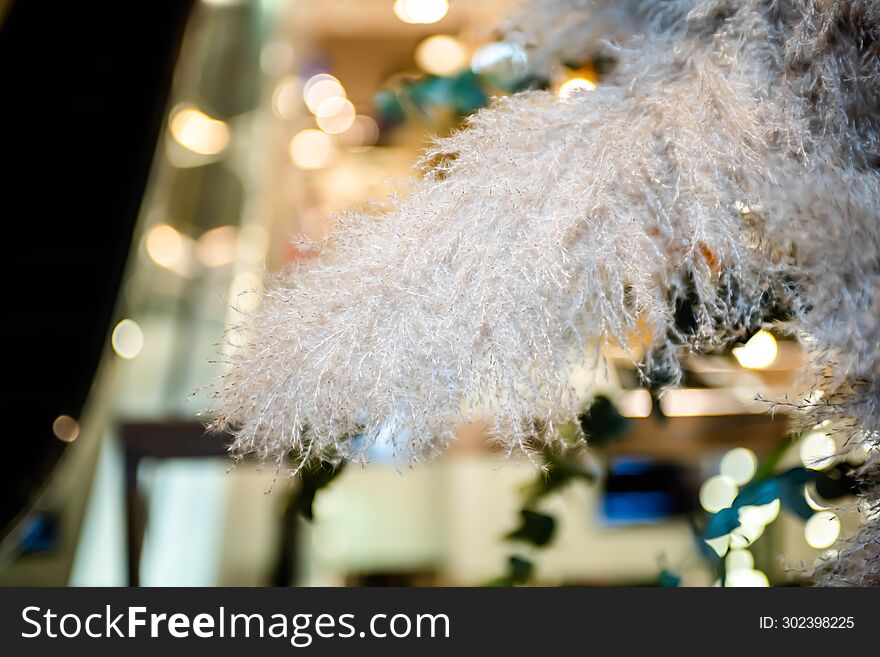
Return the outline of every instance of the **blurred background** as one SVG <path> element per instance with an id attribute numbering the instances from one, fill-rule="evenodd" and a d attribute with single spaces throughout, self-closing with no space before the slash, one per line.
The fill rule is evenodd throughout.
<path id="1" fill-rule="evenodd" d="M 231 468 L 221 436 L 205 435 L 201 412 L 211 405 L 205 388 L 216 378 L 236 311 L 257 305 L 267 277 L 308 254 L 296 249 L 295 237 L 319 238 L 332 232 L 334 212 L 381 201 L 419 170 L 413 167 L 432 136 L 446 134 L 493 97 L 535 87 L 563 94 L 596 87 L 614 63 L 597 57 L 535 73 L 526 52 L 494 31 L 516 0 L 203 0 L 136 7 L 41 9 L 41 3 L 0 2 L 0 66 L 11 91 L 4 118 L 23 178 L 13 189 L 37 208 L 23 224 L 41 253 L 15 248 L 6 258 L 20 271 L 43 270 L 50 287 L 12 290 L 6 302 L 29 310 L 7 330 L 26 356 L 11 402 L 8 448 L 3 461 L 3 514 L 0 518 L 0 585 L 559 585 L 760 586 L 805 584 L 801 570 L 825 555 L 858 523 L 851 469 L 860 459 L 830 437 L 832 426 L 791 435 L 783 412 L 771 417 L 755 398 L 792 396 L 803 358 L 796 344 L 774 337 L 771 324 L 756 328 L 728 352 L 688 359 L 683 385 L 658 398 L 624 354 L 608 349 L 598 375 L 600 396 L 580 419 L 590 447 L 539 453 L 546 475 L 526 458 L 495 453 L 479 423 L 462 426 L 455 446 L 437 461 L 410 466 L 376 446 L 370 466 L 313 470 L 294 480 L 248 461 Z M 53 156 L 14 126 L 36 120 Z M 53 63 L 39 75 L 19 64 L 30 57 Z M 53 104 L 22 101 L 44 97 L 49 90 Z M 40 171 L 34 190 L 23 179 Z"/>

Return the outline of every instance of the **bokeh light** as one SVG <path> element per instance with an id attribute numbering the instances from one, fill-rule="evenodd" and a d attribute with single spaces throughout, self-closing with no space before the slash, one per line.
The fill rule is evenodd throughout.
<path id="1" fill-rule="evenodd" d="M 377 143 L 379 136 L 379 127 L 375 120 L 366 115 L 357 115 L 353 123 L 349 129 L 339 135 L 339 141 L 343 146 L 354 149 L 358 149 L 372 146 Z"/>
<path id="2" fill-rule="evenodd" d="M 419 44 L 415 51 L 414 58 L 421 69 L 428 73 L 436 75 L 449 75 L 455 73 L 465 67 L 468 62 L 468 55 L 463 45 L 455 37 L 440 34 L 428 37 Z"/>
<path id="3" fill-rule="evenodd" d="M 517 79 L 526 73 L 528 60 L 526 52 L 519 46 L 506 42 L 493 42 L 480 47 L 474 53 L 471 59 L 471 69 L 476 73 L 491 75 L 507 79 Z"/>
<path id="4" fill-rule="evenodd" d="M 413 24 L 429 24 L 437 22 L 444 18 L 448 12 L 449 8 L 448 0 L 396 0 L 393 9 L 396 16 L 403 22 Z"/>
<path id="5" fill-rule="evenodd" d="M 335 150 L 334 145 L 330 137 L 319 129 L 306 129 L 296 134 L 291 141 L 289 151 L 292 162 L 301 169 L 310 170 L 320 169 L 329 165 L 333 158 Z"/>
<path id="6" fill-rule="evenodd" d="M 80 431 L 78 422 L 73 418 L 67 415 L 59 415 L 54 421 L 52 426 L 53 434 L 60 440 L 64 442 L 70 443 L 76 440 Z"/>
<path id="7" fill-rule="evenodd" d="M 741 485 L 748 483 L 754 475 L 757 467 L 757 458 L 753 451 L 747 448 L 740 447 L 728 451 L 722 458 L 720 464 L 720 473 L 731 478 L 736 484 Z"/>
<path id="8" fill-rule="evenodd" d="M 725 559 L 725 568 L 728 573 L 736 570 L 751 569 L 754 567 L 754 558 L 751 552 L 746 549 L 738 549 L 729 551 Z"/>
<path id="9" fill-rule="evenodd" d="M 834 513 L 830 511 L 819 511 L 810 518 L 806 523 L 804 529 L 804 533 L 806 541 L 811 547 L 818 549 L 827 548 L 834 544 L 840 535 L 841 525 L 839 517 Z"/>
<path id="10" fill-rule="evenodd" d="M 706 480 L 701 487 L 699 494 L 700 505 L 708 512 L 714 513 L 730 506 L 736 497 L 738 492 L 738 488 L 735 481 L 729 477 L 724 475 L 716 475 Z"/>
<path id="11" fill-rule="evenodd" d="M 141 327 L 134 321 L 130 319 L 124 319 L 117 324 L 112 333 L 111 340 L 112 347 L 116 354 L 125 359 L 129 360 L 136 357 L 141 353 L 144 343 L 144 337 Z"/>
<path id="12" fill-rule="evenodd" d="M 778 517 L 781 506 L 781 502 L 778 498 L 769 503 L 762 505 L 750 505 L 742 507 L 739 511 L 739 520 L 742 525 L 755 527 L 768 525 L 774 521 Z"/>
<path id="13" fill-rule="evenodd" d="M 827 510 L 829 507 L 820 503 L 813 494 L 810 489 L 810 485 L 806 484 L 804 487 L 804 498 L 808 505 L 812 510 L 817 511 Z"/>
<path id="14" fill-rule="evenodd" d="M 801 438 L 799 449 L 799 456 L 804 467 L 814 470 L 821 470 L 830 466 L 834 461 L 837 451 L 836 445 L 833 439 L 822 431 L 811 431 Z"/>
<path id="15" fill-rule="evenodd" d="M 303 87 L 303 99 L 309 110 L 314 114 L 325 100 L 336 97 L 346 98 L 346 91 L 339 81 L 333 76 L 326 74 L 319 74 L 309 79 Z"/>
<path id="16" fill-rule="evenodd" d="M 766 525 L 759 522 L 742 522 L 741 516 L 741 524 L 730 533 L 730 549 L 742 549 L 748 547 L 764 534 Z"/>
<path id="17" fill-rule="evenodd" d="M 315 113 L 316 118 L 316 122 L 320 129 L 329 134 L 339 134 L 344 132 L 350 128 L 355 123 L 356 112 L 354 105 L 347 99 L 339 96 L 335 96 L 326 99 L 320 104 Z"/>
<path id="18" fill-rule="evenodd" d="M 202 155 L 216 155 L 223 151 L 228 145 L 230 138 L 229 128 L 225 122 L 213 118 L 193 107 L 183 106 L 175 109 L 172 114 L 170 122 L 170 128 L 172 136 L 177 143 L 195 153 Z"/>
<path id="19" fill-rule="evenodd" d="M 775 362 L 778 352 L 778 347 L 777 342 L 773 335 L 766 331 L 762 330 L 753 335 L 744 346 L 733 349 L 733 354 L 741 366 L 748 369 L 764 369 L 770 366 Z"/>
<path id="20" fill-rule="evenodd" d="M 170 269 L 175 269 L 180 266 L 186 255 L 186 245 L 183 238 L 178 231 L 168 225 L 162 224 L 154 227 L 148 232 L 145 243 L 147 253 L 153 261 L 163 267 Z"/>
<path id="21" fill-rule="evenodd" d="M 725 587 L 769 587 L 769 581 L 765 573 L 759 570 L 747 568 L 738 569 L 728 572 L 725 581 Z"/>
<path id="22" fill-rule="evenodd" d="M 280 81 L 273 91 L 271 107 L 275 115 L 283 119 L 291 119 L 295 118 L 299 115 L 302 99 L 302 88 L 301 81 L 295 76 L 290 76 Z"/>
<path id="23" fill-rule="evenodd" d="M 219 267 L 227 265 L 233 262 L 236 258 L 238 230 L 236 226 L 222 226 L 205 232 L 198 240 L 196 244 L 196 257 L 205 267 Z"/>
<path id="24" fill-rule="evenodd" d="M 570 98 L 574 94 L 595 89 L 596 85 L 594 82 L 585 78 L 572 78 L 561 85 L 558 93 L 561 98 L 566 99 Z"/>

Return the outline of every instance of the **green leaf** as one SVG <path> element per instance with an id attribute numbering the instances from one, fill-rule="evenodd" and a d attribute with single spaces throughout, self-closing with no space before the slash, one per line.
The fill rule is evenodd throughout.
<path id="1" fill-rule="evenodd" d="M 594 400 L 588 411 L 579 418 L 582 429 L 590 444 L 595 445 L 606 444 L 620 438 L 628 432 L 630 425 L 629 419 L 620 415 L 611 401 L 603 396 L 597 396 Z"/>
<path id="2" fill-rule="evenodd" d="M 555 531 L 556 523 L 555 519 L 551 516 L 527 509 L 523 509 L 520 511 L 522 522 L 521 526 L 509 534 L 505 538 L 512 540 L 521 540 L 532 544 L 539 547 L 547 545 L 553 537 Z"/>
<path id="3" fill-rule="evenodd" d="M 545 472 L 539 473 L 534 481 L 526 489 L 526 506 L 533 504 L 539 499 L 562 488 L 570 482 L 579 479 L 589 482 L 595 481 L 595 474 L 584 466 L 579 457 L 578 449 L 556 448 L 548 447 L 543 450 L 543 461 L 547 467 Z"/>
<path id="4" fill-rule="evenodd" d="M 529 560 L 523 557 L 516 555 L 509 556 L 509 566 L 510 572 L 509 576 L 512 582 L 520 584 L 527 582 L 532 576 L 534 569 L 533 563 Z"/>
<path id="5" fill-rule="evenodd" d="M 314 466 L 306 467 L 300 472 L 301 486 L 291 503 L 300 514 L 309 521 L 313 520 L 313 508 L 315 497 L 319 491 L 325 487 L 344 470 L 344 463 L 337 465 L 325 463 L 320 463 Z"/>

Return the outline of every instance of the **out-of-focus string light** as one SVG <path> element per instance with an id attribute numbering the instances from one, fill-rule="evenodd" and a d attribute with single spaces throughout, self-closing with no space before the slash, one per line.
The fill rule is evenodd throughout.
<path id="1" fill-rule="evenodd" d="M 729 544 L 731 549 L 744 549 L 752 544 L 763 535 L 766 525 L 757 522 L 753 523 L 742 523 L 729 534 L 730 542 Z"/>
<path id="2" fill-rule="evenodd" d="M 338 85 L 339 81 L 335 76 L 327 73 L 318 73 L 310 77 L 304 82 L 302 90 L 304 101 L 306 96 L 313 86 L 319 82 L 327 80 L 328 81 L 335 81 Z"/>
<path id="3" fill-rule="evenodd" d="M 347 130 L 339 135 L 339 141 L 343 146 L 354 149 L 358 149 L 373 146 L 378 141 L 379 135 L 379 127 L 375 120 L 369 116 L 363 115 L 357 115 L 351 127 Z"/>
<path id="4" fill-rule="evenodd" d="M 289 149 L 291 160 L 297 167 L 307 170 L 312 170 L 324 168 L 330 164 L 335 153 L 334 145 L 331 138 L 322 131 L 315 129 L 305 129 L 296 134 L 291 141 Z"/>
<path id="5" fill-rule="evenodd" d="M 622 392 L 616 401 L 618 410 L 622 416 L 636 418 L 646 418 L 650 416 L 653 410 L 653 401 L 649 391 L 644 389 L 636 389 Z"/>
<path id="6" fill-rule="evenodd" d="M 736 570 L 751 569 L 754 567 L 754 558 L 751 552 L 746 549 L 738 549 L 729 551 L 725 559 L 725 570 L 729 573 Z"/>
<path id="7" fill-rule="evenodd" d="M 124 319 L 117 324 L 112 333 L 111 338 L 111 344 L 116 354 L 125 359 L 129 360 L 135 358 L 141 353 L 144 343 L 144 336 L 141 328 L 134 320 L 128 319 Z"/>
<path id="8" fill-rule="evenodd" d="M 346 98 L 347 94 L 344 88 L 339 81 L 334 76 L 327 74 L 319 74 L 309 79 L 303 87 L 303 99 L 309 110 L 314 114 L 325 100 L 335 97 Z"/>
<path id="9" fill-rule="evenodd" d="M 744 568 L 728 572 L 725 581 L 725 587 L 769 587 L 769 580 L 764 572 L 751 568 Z"/>
<path id="10" fill-rule="evenodd" d="M 827 510 L 829 507 L 820 503 L 812 493 L 811 493 L 809 484 L 804 485 L 804 496 L 805 500 L 808 505 L 812 510 L 817 511 Z"/>
<path id="11" fill-rule="evenodd" d="M 833 439 L 822 431 L 812 431 L 801 438 L 799 449 L 799 456 L 804 467 L 814 470 L 821 470 L 830 466 L 833 462 L 837 453 L 837 448 Z"/>
<path id="12" fill-rule="evenodd" d="M 276 116 L 283 119 L 292 119 L 298 117 L 302 95 L 302 85 L 300 80 L 295 76 L 289 76 L 280 81 L 273 91 L 271 106 Z"/>
<path id="13" fill-rule="evenodd" d="M 716 537 L 704 541 L 719 557 L 723 557 L 728 551 L 730 546 L 731 538 L 730 533 L 725 535 Z"/>
<path id="14" fill-rule="evenodd" d="M 154 227 L 148 232 L 145 242 L 147 253 L 152 260 L 161 266 L 170 269 L 176 269 L 180 267 L 186 256 L 186 244 L 179 232 L 169 225 L 162 224 Z"/>
<path id="15" fill-rule="evenodd" d="M 720 464 L 720 474 L 728 476 L 738 485 L 743 485 L 749 482 L 754 475 L 757 467 L 757 458 L 753 451 L 747 448 L 740 447 L 728 451 L 722 458 Z"/>
<path id="16" fill-rule="evenodd" d="M 751 526 L 762 526 L 766 527 L 777 519 L 781 506 L 780 499 L 776 499 L 764 505 L 751 505 L 742 507 L 739 511 L 739 520 L 742 525 Z"/>
<path id="17" fill-rule="evenodd" d="M 590 91 L 596 88 L 596 84 L 594 81 L 583 78 L 572 78 L 561 85 L 558 93 L 561 99 L 568 99 L 574 94 L 586 91 Z"/>
<path id="18" fill-rule="evenodd" d="M 463 45 L 455 37 L 440 34 L 431 36 L 423 40 L 417 47 L 414 54 L 415 61 L 421 69 L 428 73 L 436 75 L 449 75 L 457 72 L 466 66 L 468 61 L 468 55 Z"/>
<path id="19" fill-rule="evenodd" d="M 350 128 L 355 121 L 356 113 L 355 107 L 348 99 L 337 96 L 324 99 L 315 111 L 316 122 L 320 129 L 329 134 L 339 134 L 344 132 Z"/>
<path id="20" fill-rule="evenodd" d="M 54 436 L 63 442 L 70 443 L 76 440 L 80 433 L 79 425 L 75 419 L 67 415 L 59 415 L 54 421 L 52 427 Z"/>
<path id="21" fill-rule="evenodd" d="M 448 12 L 449 8 L 448 0 L 396 0 L 393 9 L 396 16 L 403 22 L 411 24 L 429 24 L 437 22 L 443 19 Z"/>
<path id="22" fill-rule="evenodd" d="M 171 134 L 175 141 L 192 152 L 202 155 L 215 155 L 221 153 L 228 145 L 230 138 L 229 126 L 225 122 L 213 118 L 193 107 L 187 106 L 181 106 L 173 110 L 170 121 L 170 128 Z"/>
<path id="23" fill-rule="evenodd" d="M 701 487 L 699 494 L 700 505 L 707 511 L 711 513 L 715 513 L 730 506 L 733 502 L 738 492 L 738 487 L 733 479 L 724 475 L 716 475 L 706 480 Z"/>
<path id="24" fill-rule="evenodd" d="M 524 49 L 517 45 L 502 41 L 487 44 L 480 47 L 474 52 L 470 62 L 471 68 L 475 73 L 488 74 L 502 74 L 512 77 L 518 77 L 526 73 L 528 58 Z"/>
<path id="25" fill-rule="evenodd" d="M 196 243 L 196 256 L 203 266 L 210 267 L 221 267 L 232 263 L 236 258 L 238 230 L 236 226 L 223 226 L 204 232 Z"/>
<path id="26" fill-rule="evenodd" d="M 811 547 L 818 549 L 828 548 L 836 542 L 840 534 L 841 528 L 840 518 L 834 513 L 830 511 L 819 511 L 812 516 L 805 524 L 804 532 L 806 541 Z"/>
<path id="27" fill-rule="evenodd" d="M 733 349 L 733 354 L 741 366 L 748 369 L 765 369 L 774 363 L 777 357 L 778 349 L 777 341 L 771 333 L 762 330 L 753 335 L 744 346 Z"/>

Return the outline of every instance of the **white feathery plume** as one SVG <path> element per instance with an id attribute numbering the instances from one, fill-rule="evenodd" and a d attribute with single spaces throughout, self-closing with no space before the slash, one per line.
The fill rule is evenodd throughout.
<path id="1" fill-rule="evenodd" d="M 425 175 L 379 213 L 346 214 L 316 260 L 294 263 L 271 284 L 247 325 L 249 337 L 219 384 L 217 426 L 235 433 L 234 451 L 269 458 L 363 458 L 363 448 L 382 435 L 413 457 L 436 453 L 452 439 L 457 422 L 476 415 L 489 420 L 496 438 L 512 450 L 555 437 L 554 427 L 577 416 L 577 395 L 570 376 L 608 342 L 623 344 L 645 325 L 656 340 L 651 353 L 676 375 L 680 349 L 712 350 L 759 326 L 769 304 L 786 305 L 792 318 L 785 327 L 800 338 L 810 357 L 810 375 L 824 393 L 823 401 L 802 407 L 805 427 L 831 414 L 852 421 L 862 439 L 876 444 L 878 433 L 880 256 L 878 155 L 880 3 L 864 0 L 681 0 L 613 3 L 599 0 L 534 0 L 512 24 L 513 36 L 530 47 L 539 66 L 553 57 L 583 55 L 588 47 L 611 49 L 619 63 L 599 89 L 562 98 L 547 92 L 528 92 L 501 99 L 472 117 L 464 130 L 437 142 L 424 158 Z M 880 583 L 880 521 L 874 519 L 828 570 L 844 583 Z M 601 44 L 589 16 L 607 17 L 624 10 L 635 11 L 614 44 Z M 675 309 L 684 302 L 693 306 L 696 328 L 685 330 L 675 323 Z M 877 505 L 876 487 L 867 500 Z"/>

